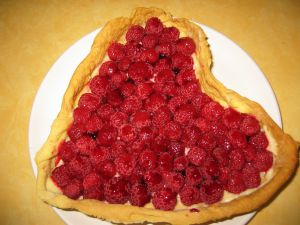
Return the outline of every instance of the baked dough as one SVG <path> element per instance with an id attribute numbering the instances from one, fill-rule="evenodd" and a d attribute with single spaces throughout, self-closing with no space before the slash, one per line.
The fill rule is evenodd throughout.
<path id="1" fill-rule="evenodd" d="M 197 224 L 224 219 L 258 209 L 268 202 L 292 176 L 298 162 L 298 148 L 299 144 L 281 130 L 260 105 L 228 89 L 211 74 L 212 56 L 203 29 L 186 19 L 173 18 L 170 14 L 156 8 L 136 8 L 130 18 L 122 17 L 109 21 L 98 34 L 95 39 L 89 54 L 78 67 L 74 73 L 63 99 L 61 109 L 51 128 L 50 135 L 36 156 L 36 162 L 38 167 L 37 190 L 39 197 L 44 201 L 58 208 L 78 210 L 88 215 L 113 222 L 132 223 L 145 222 L 164 222 L 174 224 Z M 118 41 L 126 32 L 131 25 L 135 24 L 144 25 L 146 20 L 152 17 L 157 17 L 167 26 L 176 26 L 182 35 L 191 37 L 196 42 L 196 52 L 194 60 L 197 76 L 205 93 L 224 106 L 229 106 L 243 113 L 254 114 L 262 126 L 268 131 L 275 141 L 277 151 L 274 155 L 273 176 L 259 188 L 250 194 L 241 196 L 229 202 L 222 202 L 207 206 L 200 204 L 192 206 L 200 212 L 191 212 L 188 207 L 172 211 L 157 210 L 152 207 L 138 207 L 127 204 L 110 204 L 92 199 L 73 200 L 53 190 L 49 184 L 49 177 L 54 166 L 54 161 L 56 157 L 58 143 L 67 137 L 66 131 L 72 120 L 72 113 L 77 104 L 77 100 L 90 79 L 95 68 L 103 62 L 109 44 L 113 41 Z"/>

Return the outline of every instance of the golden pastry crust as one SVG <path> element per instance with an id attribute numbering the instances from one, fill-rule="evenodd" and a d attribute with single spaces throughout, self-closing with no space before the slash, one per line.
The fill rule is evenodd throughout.
<path id="1" fill-rule="evenodd" d="M 169 14 L 160 9 L 154 8 L 136 8 L 130 18 L 123 17 L 112 20 L 105 25 L 95 39 L 89 54 L 79 66 L 74 73 L 63 99 L 61 110 L 58 115 L 51 128 L 50 135 L 36 156 L 36 162 L 38 167 L 37 190 L 38 194 L 42 200 L 56 207 L 64 209 L 72 209 L 80 211 L 88 215 L 115 222 L 130 223 L 145 222 L 164 222 L 174 224 L 196 224 L 225 219 L 237 215 L 252 211 L 267 203 L 271 198 L 288 180 L 292 175 L 298 163 L 298 143 L 293 140 L 289 135 L 284 133 L 259 104 L 241 96 L 235 92 L 228 89 L 216 79 L 211 72 L 211 68 L 212 58 L 205 35 L 201 28 L 186 19 L 175 19 Z M 90 79 L 95 68 L 103 62 L 109 44 L 113 41 L 118 41 L 126 32 L 131 25 L 136 24 L 144 25 L 146 20 L 154 16 L 158 17 L 166 26 L 176 26 L 184 36 L 189 36 L 195 41 L 197 50 L 195 55 L 196 73 L 204 92 L 224 106 L 229 106 L 241 112 L 255 115 L 263 127 L 267 129 L 276 142 L 277 151 L 274 157 L 273 172 L 272 178 L 264 185 L 250 194 L 235 199 L 229 202 L 217 203 L 207 207 L 201 204 L 192 207 L 199 209 L 199 213 L 190 212 L 189 208 L 172 211 L 165 211 L 149 208 L 132 206 L 127 204 L 123 205 L 119 204 L 109 204 L 100 201 L 87 199 L 81 200 L 73 200 L 59 193 L 51 191 L 47 184 L 48 178 L 54 166 L 54 162 L 57 152 L 57 146 L 60 141 L 67 137 L 66 131 L 69 125 L 72 121 L 72 114 L 73 110 L 76 106 L 76 100 Z"/>

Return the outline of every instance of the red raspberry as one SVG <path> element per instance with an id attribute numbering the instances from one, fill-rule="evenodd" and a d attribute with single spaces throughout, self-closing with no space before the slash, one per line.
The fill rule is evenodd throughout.
<path id="1" fill-rule="evenodd" d="M 127 75 L 123 72 L 117 72 L 113 74 L 109 77 L 111 78 L 110 82 L 111 88 L 115 89 L 116 88 L 120 88 L 126 80 L 127 79 Z"/>
<path id="2" fill-rule="evenodd" d="M 103 181 L 102 179 L 97 173 L 93 172 L 89 174 L 84 177 L 83 182 L 83 187 L 85 191 L 97 188 L 103 185 Z"/>
<path id="3" fill-rule="evenodd" d="M 100 145 L 107 146 L 111 146 L 112 143 L 114 143 L 117 137 L 117 132 L 116 128 L 115 128 L 111 126 L 106 125 L 100 130 L 98 136 L 97 135 L 97 140 Z"/>
<path id="4" fill-rule="evenodd" d="M 130 114 L 131 114 L 136 111 L 141 109 L 142 107 L 142 102 L 135 96 L 129 96 L 127 99 L 126 97 L 120 107 L 120 110 L 125 113 Z"/>
<path id="5" fill-rule="evenodd" d="M 220 121 L 215 121 L 211 123 L 211 128 L 210 128 L 213 135 L 214 135 L 218 138 L 224 136 L 228 133 L 228 130 L 226 126 Z"/>
<path id="6" fill-rule="evenodd" d="M 196 119 L 194 123 L 196 127 L 198 127 L 202 133 L 205 133 L 209 131 L 211 126 L 210 123 L 210 121 L 205 119 L 206 118 L 200 117 Z"/>
<path id="7" fill-rule="evenodd" d="M 185 125 L 189 123 L 190 121 L 194 119 L 196 113 L 194 107 L 190 104 L 186 104 L 181 106 L 180 106 L 178 110 L 175 112 L 174 117 L 174 121 L 175 121 L 183 125 Z"/>
<path id="8" fill-rule="evenodd" d="M 174 166 L 173 166 L 175 171 L 182 171 L 186 169 L 188 165 L 188 161 L 186 157 L 185 156 L 182 156 L 175 158 L 174 162 Z"/>
<path id="9" fill-rule="evenodd" d="M 158 160 L 158 167 L 159 167 L 161 171 L 171 171 L 173 168 L 173 158 L 170 153 L 165 152 L 163 153 L 161 153 Z"/>
<path id="10" fill-rule="evenodd" d="M 108 160 L 107 160 L 100 164 L 102 166 L 98 166 L 98 170 L 101 174 L 102 175 L 107 179 L 109 179 L 115 176 L 116 175 L 116 171 L 115 164 L 112 162 Z"/>
<path id="11" fill-rule="evenodd" d="M 183 144 L 179 142 L 170 142 L 168 146 L 168 152 L 175 158 L 179 157 L 180 156 L 184 155 L 185 151 Z"/>
<path id="12" fill-rule="evenodd" d="M 145 172 L 144 177 L 145 182 L 147 185 L 149 191 L 152 192 L 158 190 L 162 187 L 163 187 L 163 180 L 161 174 L 159 172 L 151 170 Z"/>
<path id="13" fill-rule="evenodd" d="M 176 82 L 167 82 L 169 83 L 164 83 L 164 85 L 161 91 L 161 93 L 167 95 L 167 97 L 171 97 L 179 95 L 178 94 L 178 86 L 174 83 Z"/>
<path id="14" fill-rule="evenodd" d="M 99 70 L 99 74 L 100 76 L 111 75 L 117 72 L 118 70 L 118 68 L 116 62 L 112 61 L 108 61 L 104 62 L 100 67 Z"/>
<path id="15" fill-rule="evenodd" d="M 110 150 L 109 148 L 100 146 L 100 147 L 97 148 L 91 153 L 90 158 L 91 161 L 94 166 L 98 165 L 98 164 L 103 162 L 109 159 L 110 159 Z"/>
<path id="16" fill-rule="evenodd" d="M 70 161 L 68 165 L 70 173 L 73 177 L 80 178 L 82 178 L 88 174 L 92 171 L 92 166 L 90 160 L 87 158 L 89 157 L 77 156 Z"/>
<path id="17" fill-rule="evenodd" d="M 120 88 L 121 92 L 124 97 L 127 97 L 134 94 L 135 92 L 136 94 L 136 89 L 137 89 L 135 85 L 131 83 L 126 82 L 126 83 L 123 84 Z"/>
<path id="18" fill-rule="evenodd" d="M 242 171 L 243 177 L 244 182 L 247 188 L 255 188 L 259 186 L 261 182 L 261 180 L 259 172 L 257 169 L 249 164 L 246 164 Z"/>
<path id="19" fill-rule="evenodd" d="M 185 70 L 181 70 L 176 77 L 176 82 L 180 85 L 182 85 L 186 83 L 187 82 L 196 81 L 195 71 L 192 69 L 183 69 Z"/>
<path id="20" fill-rule="evenodd" d="M 169 142 L 168 140 L 163 138 L 159 136 L 158 136 L 153 140 L 155 141 L 151 142 L 151 148 L 154 152 L 158 153 L 163 152 L 167 150 L 167 145 L 168 147 Z"/>
<path id="21" fill-rule="evenodd" d="M 130 201 L 131 205 L 142 207 L 143 206 L 147 203 L 150 202 L 151 197 L 148 192 L 146 187 L 144 185 L 136 183 L 131 187 L 130 194 Z"/>
<path id="22" fill-rule="evenodd" d="M 132 41 L 136 42 L 140 42 L 142 39 L 144 35 L 145 30 L 144 29 L 142 26 L 138 25 L 135 25 L 131 26 L 128 30 L 126 34 L 126 38 L 127 42 L 131 42 Z"/>
<path id="23" fill-rule="evenodd" d="M 217 161 L 219 165 L 223 166 L 227 166 L 229 162 L 228 154 L 229 152 L 223 148 L 218 147 L 213 150 L 213 156 L 216 161 Z"/>
<path id="24" fill-rule="evenodd" d="M 213 101 L 211 102 L 210 102 L 204 106 L 201 112 L 202 116 L 207 119 L 213 121 L 215 121 L 222 117 L 223 113 L 224 113 L 224 109 L 223 108 L 219 103 Z"/>
<path id="25" fill-rule="evenodd" d="M 125 49 L 124 45 L 121 45 L 123 44 L 113 42 L 113 44 L 112 42 L 108 48 L 107 53 L 110 59 L 114 61 L 118 61 L 124 58 L 125 56 Z"/>
<path id="26" fill-rule="evenodd" d="M 62 188 L 67 185 L 71 182 L 71 178 L 72 178 L 69 170 L 67 166 L 65 164 L 55 168 L 54 169 L 52 172 L 51 177 L 53 181 L 58 187 Z"/>
<path id="27" fill-rule="evenodd" d="M 139 111 L 135 113 L 134 113 L 131 119 L 132 123 L 133 124 L 137 127 L 139 128 L 143 127 L 148 126 L 151 124 L 151 118 L 149 113 L 145 111 Z"/>
<path id="28" fill-rule="evenodd" d="M 122 125 L 128 122 L 128 115 L 126 113 L 120 112 L 118 111 L 111 115 L 110 120 L 110 124 L 115 127 L 118 128 Z"/>
<path id="29" fill-rule="evenodd" d="M 139 140 L 143 143 L 147 144 L 153 141 L 153 139 L 155 135 L 154 131 L 149 127 L 142 127 L 139 132 Z"/>
<path id="30" fill-rule="evenodd" d="M 221 201 L 223 197 L 224 193 L 224 189 L 222 185 L 218 183 L 214 182 L 207 184 L 201 186 L 200 191 L 201 200 L 205 203 L 208 204 L 212 204 Z"/>
<path id="31" fill-rule="evenodd" d="M 139 156 L 139 155 L 146 147 L 144 141 L 142 141 L 138 139 L 137 140 L 133 141 L 135 142 L 129 143 L 129 145 L 127 149 L 129 153 L 135 156 Z"/>
<path id="32" fill-rule="evenodd" d="M 261 150 L 263 151 L 257 151 L 256 158 L 254 162 L 253 163 L 256 168 L 261 172 L 265 172 L 269 170 L 272 167 L 273 163 L 273 156 L 272 152 L 265 150 Z"/>
<path id="33" fill-rule="evenodd" d="M 121 154 L 126 152 L 126 143 L 121 141 L 117 141 L 113 143 L 111 147 L 111 154 L 113 158 L 115 158 L 119 156 Z"/>
<path id="34" fill-rule="evenodd" d="M 159 60 L 156 64 L 154 68 L 154 72 L 157 73 L 158 73 L 163 70 L 166 69 L 171 69 L 171 59 L 169 58 L 163 58 Z"/>
<path id="35" fill-rule="evenodd" d="M 88 108 L 84 107 L 78 107 L 74 109 L 73 113 L 74 123 L 86 123 L 90 117 L 91 116 L 91 112 Z"/>
<path id="36" fill-rule="evenodd" d="M 181 128 L 179 124 L 173 121 L 169 122 L 169 123 L 165 125 L 164 130 L 164 135 L 171 140 L 180 140 L 181 135 L 182 133 Z"/>
<path id="37" fill-rule="evenodd" d="M 91 93 L 86 93 L 82 95 L 79 100 L 78 105 L 80 108 L 83 107 L 87 108 L 91 110 L 96 110 L 100 103 L 100 98 L 97 96 Z"/>
<path id="38" fill-rule="evenodd" d="M 245 163 L 245 158 L 242 151 L 240 150 L 234 149 L 236 150 L 232 150 L 229 154 L 229 166 L 231 170 L 240 170 L 244 167 Z"/>
<path id="39" fill-rule="evenodd" d="M 269 142 L 264 132 L 260 132 L 249 139 L 251 140 L 249 141 L 255 148 L 259 150 L 262 149 L 266 149 L 268 147 L 269 143 Z"/>
<path id="40" fill-rule="evenodd" d="M 159 59 L 159 55 L 157 51 L 156 52 L 154 48 L 149 48 L 151 49 L 146 49 L 141 52 L 140 59 L 142 62 L 146 62 L 152 64 L 153 64 Z"/>
<path id="41" fill-rule="evenodd" d="M 216 138 L 214 137 L 212 133 L 204 133 L 202 137 L 201 137 L 199 141 L 199 145 L 204 149 L 207 150 L 211 150 L 216 147 L 217 141 L 216 143 Z"/>
<path id="42" fill-rule="evenodd" d="M 134 42 L 130 42 L 125 45 L 125 50 L 127 58 L 131 60 L 133 62 L 137 61 L 139 59 L 141 51 L 141 45 Z"/>
<path id="43" fill-rule="evenodd" d="M 231 171 L 229 174 L 227 184 L 225 187 L 225 190 L 232 193 L 237 194 L 238 194 L 246 190 L 246 187 L 243 180 L 243 176 L 242 172 L 238 171 Z"/>
<path id="44" fill-rule="evenodd" d="M 185 205 L 188 206 L 192 206 L 190 205 L 196 204 L 201 202 L 200 197 L 200 192 L 198 188 L 191 186 L 187 186 L 183 187 L 179 194 L 181 202 Z"/>
<path id="45" fill-rule="evenodd" d="M 255 117 L 247 115 L 246 115 L 242 121 L 240 128 L 241 131 L 246 135 L 250 136 L 254 135 L 259 132 L 260 128 L 259 122 L 258 121 Z"/>
<path id="46" fill-rule="evenodd" d="M 104 96 L 106 93 L 108 89 L 109 85 L 109 81 L 108 76 L 98 76 L 100 75 L 93 77 L 89 84 L 90 88 L 92 93 L 97 95 L 100 96 Z"/>
<path id="47" fill-rule="evenodd" d="M 164 179 L 165 177 L 166 186 L 170 188 L 173 191 L 177 193 L 179 193 L 184 184 L 184 178 L 182 174 L 181 173 L 173 172 L 169 172 L 165 174 Z"/>
<path id="48" fill-rule="evenodd" d="M 172 43 L 162 43 L 160 44 L 155 47 L 155 51 L 159 54 L 160 57 L 171 57 L 175 52 L 175 45 Z"/>
<path id="49" fill-rule="evenodd" d="M 173 74 L 172 70 L 168 69 L 163 69 L 165 70 L 160 71 L 155 78 L 155 82 L 160 83 L 170 82 L 174 81 L 174 76 L 175 78 L 174 72 Z"/>
<path id="50" fill-rule="evenodd" d="M 83 191 L 82 184 L 79 180 L 75 179 L 73 179 L 68 185 L 63 188 L 63 194 L 72 199 L 78 199 L 82 193 Z"/>
<path id="51" fill-rule="evenodd" d="M 214 178 L 218 177 L 220 173 L 219 168 L 219 166 L 217 162 L 212 158 L 207 157 L 207 159 L 204 163 L 203 168 L 204 175 L 206 179 Z"/>
<path id="52" fill-rule="evenodd" d="M 98 117 L 95 113 L 94 115 L 92 115 L 86 123 L 86 131 L 90 133 L 96 132 L 100 130 L 103 126 L 103 123 L 99 116 Z"/>
<path id="53" fill-rule="evenodd" d="M 137 83 L 139 83 L 143 81 L 151 78 L 152 76 L 152 68 L 150 64 L 143 62 L 136 62 L 132 64 L 131 64 L 128 70 L 128 76 Z"/>
<path id="54" fill-rule="evenodd" d="M 74 141 L 75 141 L 82 136 L 83 136 L 86 131 L 86 129 L 85 125 L 81 124 L 70 124 L 72 125 L 68 128 L 67 133 L 71 140 Z"/>
<path id="55" fill-rule="evenodd" d="M 230 173 L 230 169 L 227 167 L 219 167 L 219 173 L 218 180 L 224 185 L 226 185 L 228 181 Z"/>
<path id="56" fill-rule="evenodd" d="M 170 111 L 167 106 L 163 106 L 159 108 L 154 112 L 153 119 L 153 124 L 157 126 L 163 126 L 169 122 L 171 121 L 171 117 L 172 115 Z"/>
<path id="57" fill-rule="evenodd" d="M 107 93 L 106 98 L 107 98 L 107 102 L 111 105 L 115 107 L 120 105 L 121 103 L 122 105 L 123 100 L 122 96 L 119 90 L 117 89 L 112 91 L 111 91 Z"/>
<path id="58" fill-rule="evenodd" d="M 119 177 L 114 177 L 108 181 L 104 186 L 104 196 L 106 201 L 113 204 L 125 204 L 129 199 L 129 192 L 128 194 L 129 184 L 125 180 Z"/>
<path id="59" fill-rule="evenodd" d="M 135 127 L 132 126 L 128 124 L 124 125 L 123 125 L 120 130 L 120 138 L 121 140 L 126 142 L 130 142 L 136 139 L 137 133 Z"/>
<path id="60" fill-rule="evenodd" d="M 103 189 L 101 188 L 93 188 L 95 189 L 85 190 L 84 189 L 83 198 L 86 199 L 95 199 L 100 201 L 104 200 L 104 196 Z"/>
<path id="61" fill-rule="evenodd" d="M 192 57 L 184 55 L 185 54 L 180 53 L 176 53 L 171 57 L 172 63 L 172 69 L 180 69 L 178 70 L 187 69 L 192 69 L 193 67 L 193 61 Z"/>
<path id="62" fill-rule="evenodd" d="M 148 34 L 144 36 L 142 40 L 142 44 L 144 48 L 153 48 L 157 45 L 158 41 L 157 35 L 153 34 Z"/>
<path id="63" fill-rule="evenodd" d="M 109 104 L 104 104 L 100 105 L 99 109 L 98 107 L 97 113 L 103 121 L 105 121 L 109 120 L 110 116 L 115 112 L 114 108 Z"/>
<path id="64" fill-rule="evenodd" d="M 200 92 L 199 82 L 197 81 L 195 82 L 187 82 L 182 86 L 180 88 L 180 94 L 187 99 L 190 100 L 196 95 Z"/>
<path id="65" fill-rule="evenodd" d="M 197 166 L 201 166 L 204 162 L 206 159 L 207 154 L 206 151 L 201 148 L 197 147 L 191 147 L 191 148 L 188 152 L 187 157 L 190 163 L 191 163 Z"/>
<path id="66" fill-rule="evenodd" d="M 228 132 L 228 136 L 230 143 L 234 146 L 232 147 L 239 148 L 244 148 L 248 145 L 247 144 L 246 136 L 238 130 L 233 129 Z"/>
<path id="67" fill-rule="evenodd" d="M 193 96 L 191 100 L 191 101 L 195 108 L 199 111 L 201 110 L 203 106 L 212 101 L 212 100 L 209 96 L 204 93 L 199 92 Z"/>
<path id="68" fill-rule="evenodd" d="M 78 150 L 74 142 L 70 141 L 63 141 L 59 144 L 58 151 L 58 157 L 61 158 L 64 162 L 68 162 L 75 157 Z"/>
<path id="69" fill-rule="evenodd" d="M 164 27 L 159 39 L 159 43 L 174 42 L 176 42 L 178 40 L 179 36 L 179 30 L 175 27 Z"/>
<path id="70" fill-rule="evenodd" d="M 242 117 L 240 113 L 231 108 L 226 108 L 228 109 L 225 109 L 222 120 L 223 122 L 228 128 L 237 129 L 239 128 L 241 123 Z"/>
<path id="71" fill-rule="evenodd" d="M 227 150 L 227 151 L 232 149 L 232 147 L 229 140 L 227 136 L 218 136 L 217 139 L 217 145 L 222 148 L 226 150 Z"/>
<path id="72" fill-rule="evenodd" d="M 176 43 L 176 48 L 177 52 L 179 52 L 186 55 L 190 55 L 194 53 L 196 49 L 196 46 L 193 40 L 194 39 L 192 39 L 188 37 L 182 37 L 184 38 L 180 38 Z"/>
<path id="73" fill-rule="evenodd" d="M 153 17 L 149 19 L 148 19 L 146 23 L 145 30 L 147 34 L 159 34 L 161 33 L 163 29 L 163 25 L 161 21 L 157 17 Z"/>
<path id="74" fill-rule="evenodd" d="M 157 158 L 156 154 L 152 151 L 148 149 L 142 152 L 139 157 L 139 163 L 143 169 L 144 168 L 146 170 L 152 170 L 156 168 L 157 162 Z"/>
<path id="75" fill-rule="evenodd" d="M 243 149 L 244 157 L 245 155 L 245 160 L 248 162 L 253 162 L 256 158 L 256 152 L 255 148 L 251 145 L 248 145 L 247 147 Z"/>
<path id="76" fill-rule="evenodd" d="M 154 193 L 152 200 L 152 203 L 156 209 L 165 210 L 172 210 L 175 208 L 177 201 L 176 196 L 177 196 L 175 192 L 174 192 L 169 188 L 162 188 Z"/>
<path id="77" fill-rule="evenodd" d="M 122 176 L 124 176 L 129 177 L 132 173 L 133 170 L 135 166 L 135 161 L 133 157 L 130 154 L 124 153 L 123 154 L 116 158 L 114 162 L 115 162 L 117 172 Z"/>
<path id="78" fill-rule="evenodd" d="M 187 185 L 193 185 L 191 186 L 196 185 L 201 184 L 201 183 L 203 180 L 203 176 L 198 168 L 194 166 L 189 166 L 186 170 L 186 181 Z"/>
<path id="79" fill-rule="evenodd" d="M 145 171 L 141 168 L 142 167 L 138 165 L 140 164 L 137 164 L 134 169 L 131 175 L 128 179 L 131 184 L 135 184 L 138 183 L 142 184 L 142 183 L 144 184 L 143 178 Z"/>
<path id="80" fill-rule="evenodd" d="M 137 87 L 137 95 L 140 99 L 144 100 L 143 99 L 149 98 L 147 97 L 152 93 L 153 89 L 152 87 L 152 83 L 140 83 Z"/>
<path id="81" fill-rule="evenodd" d="M 150 112 L 154 112 L 159 108 L 165 105 L 166 103 L 166 99 L 164 98 L 165 97 L 159 94 L 155 93 L 151 95 L 150 96 L 145 102 L 145 104 L 144 106 L 146 110 Z"/>
<path id="82" fill-rule="evenodd" d="M 131 60 L 129 58 L 125 57 L 123 59 L 118 62 L 118 69 L 121 71 L 126 72 L 130 66 L 131 62 Z"/>
<path id="83" fill-rule="evenodd" d="M 85 155 L 90 155 L 93 150 L 96 147 L 96 143 L 91 137 L 87 136 L 83 136 L 81 137 L 77 140 L 76 141 L 76 146 L 79 151 L 80 154 Z"/>

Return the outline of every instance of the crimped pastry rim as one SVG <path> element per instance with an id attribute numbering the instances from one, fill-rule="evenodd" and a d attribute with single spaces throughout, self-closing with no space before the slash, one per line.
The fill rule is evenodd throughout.
<path id="1" fill-rule="evenodd" d="M 52 125 L 49 137 L 36 156 L 36 162 L 38 167 L 37 192 L 41 199 L 50 204 L 59 208 L 68 209 L 74 209 L 93 216 L 114 222 L 133 223 L 146 221 L 153 222 L 165 222 L 175 224 L 186 224 L 203 223 L 227 218 L 236 215 L 252 211 L 264 205 L 282 186 L 292 175 L 298 162 L 298 144 L 288 135 L 284 133 L 277 125 L 266 113 L 260 105 L 245 98 L 230 90 L 226 89 L 220 82 L 215 79 L 210 70 L 212 60 L 211 55 L 205 35 L 201 28 L 185 19 L 172 19 L 171 15 L 160 9 L 154 8 L 137 8 L 133 13 L 131 19 L 122 17 L 109 21 L 95 38 L 91 51 L 85 59 L 78 67 L 74 73 L 64 97 L 60 113 Z M 201 70 L 196 71 L 197 76 L 200 81 L 202 87 L 209 96 L 224 105 L 228 104 L 239 111 L 244 113 L 255 114 L 260 123 L 267 127 L 277 142 L 280 157 L 276 158 L 273 168 L 274 170 L 274 177 L 264 186 L 252 193 L 227 203 L 218 203 L 204 208 L 199 206 L 200 213 L 191 213 L 189 209 L 180 211 L 164 211 L 128 205 L 108 204 L 95 200 L 73 200 L 61 194 L 55 194 L 46 189 L 46 184 L 47 178 L 51 171 L 52 161 L 56 154 L 56 147 L 59 142 L 66 137 L 66 130 L 72 119 L 72 112 L 77 96 L 89 80 L 89 76 L 96 66 L 102 61 L 107 49 L 109 42 L 113 40 L 118 40 L 130 25 L 143 23 L 152 16 L 158 17 L 166 24 L 174 25 L 181 30 L 186 30 L 189 36 L 195 40 L 197 47 L 197 58 L 201 63 Z"/>

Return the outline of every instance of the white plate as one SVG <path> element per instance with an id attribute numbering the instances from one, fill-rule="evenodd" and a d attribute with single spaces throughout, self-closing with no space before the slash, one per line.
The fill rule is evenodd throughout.
<path id="1" fill-rule="evenodd" d="M 206 26 L 201 25 L 206 33 L 208 38 L 213 55 L 214 63 L 213 71 L 216 77 L 228 87 L 249 98 L 260 103 L 274 120 L 281 126 L 281 118 L 279 108 L 273 91 L 268 81 L 253 59 L 243 50 L 238 45 L 222 34 Z M 46 139 L 50 131 L 51 124 L 59 112 L 63 96 L 73 72 L 89 51 L 94 38 L 99 30 L 95 30 L 78 41 L 69 48 L 64 53 L 53 65 L 44 79 L 36 95 L 31 113 L 29 129 L 29 148 L 34 174 L 37 175 L 37 168 L 33 158 Z M 54 208 L 58 215 L 69 225 L 77 225 L 84 224 L 89 225 L 112 224 L 89 217 L 81 213 L 73 211 L 66 211 Z M 255 213 L 244 215 L 218 223 L 218 225 L 244 225 L 253 217 Z"/>

